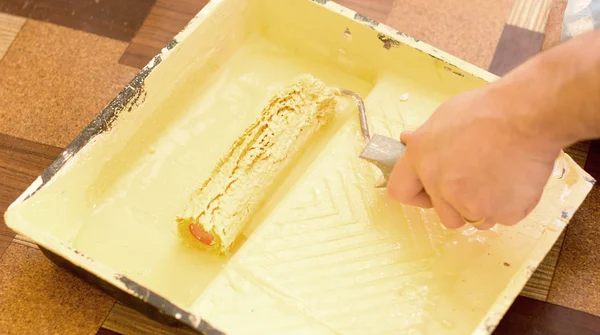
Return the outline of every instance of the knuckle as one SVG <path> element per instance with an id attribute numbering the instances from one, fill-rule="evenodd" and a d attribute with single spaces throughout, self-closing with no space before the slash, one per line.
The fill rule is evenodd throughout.
<path id="1" fill-rule="evenodd" d="M 517 215 L 501 221 L 500 223 L 505 226 L 513 226 L 520 222 L 521 222 L 524 217 L 522 217 L 518 215 Z"/>
<path id="2" fill-rule="evenodd" d="M 517 224 L 526 218 L 534 207 L 528 206 L 520 206 L 518 207 L 513 207 L 514 210 L 506 211 L 501 215 L 499 217 L 499 223 L 506 226 L 513 226 Z"/>
<path id="3" fill-rule="evenodd" d="M 497 215 L 497 207 L 494 201 L 488 198 L 483 197 L 481 198 L 475 197 L 471 197 L 469 201 L 465 205 L 470 212 L 478 218 L 491 218 Z"/>
<path id="4" fill-rule="evenodd" d="M 426 161 L 422 161 L 418 166 L 418 173 L 423 181 L 425 182 L 432 183 L 437 178 L 435 177 L 439 175 L 439 171 L 435 164 L 431 164 Z"/>
<path id="5" fill-rule="evenodd" d="M 393 183 L 388 183 L 387 188 L 387 192 L 390 197 L 396 200 L 401 202 L 405 200 L 405 192 L 404 192 L 400 183 L 395 182 Z"/>
<path id="6" fill-rule="evenodd" d="M 459 201 L 460 202 L 464 202 L 465 194 L 465 190 L 464 181 L 460 179 L 451 179 L 445 178 L 440 184 L 440 191 L 443 197 L 449 200 Z"/>
<path id="7" fill-rule="evenodd" d="M 464 179 L 462 180 L 451 180 L 444 183 L 441 189 L 441 195 L 454 205 L 469 220 L 477 220 L 494 217 L 497 213 L 498 207 L 498 201 L 492 195 L 487 192 L 477 192 L 477 188 L 468 187 Z"/>
<path id="8" fill-rule="evenodd" d="M 513 226 L 527 218 L 531 213 L 536 208 L 539 203 L 541 199 L 541 191 L 540 194 L 536 194 L 536 195 L 530 198 L 529 202 L 525 205 L 515 205 L 510 212 L 506 213 L 505 218 L 502 223 L 508 226 Z"/>

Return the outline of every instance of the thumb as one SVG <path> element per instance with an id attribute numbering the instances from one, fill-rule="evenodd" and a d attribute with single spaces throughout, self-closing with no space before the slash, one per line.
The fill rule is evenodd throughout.
<path id="1" fill-rule="evenodd" d="M 390 196 L 400 202 L 409 205 L 427 208 L 432 207 L 432 203 L 421 182 L 416 172 L 410 163 L 408 158 L 405 153 L 396 163 L 388 181 L 387 191 Z"/>
<path id="2" fill-rule="evenodd" d="M 411 141 L 414 136 L 414 132 L 411 130 L 405 130 L 401 132 L 400 139 L 401 142 L 406 145 Z"/>
<path id="3" fill-rule="evenodd" d="M 413 132 L 409 130 L 405 130 L 400 135 L 400 141 L 406 145 L 407 149 L 396 163 L 388 181 L 388 194 L 393 198 L 402 203 L 409 205 L 427 208 L 431 208 L 432 206 L 431 201 L 421 182 L 417 173 L 411 163 L 407 154 L 409 143 L 413 137 Z"/>

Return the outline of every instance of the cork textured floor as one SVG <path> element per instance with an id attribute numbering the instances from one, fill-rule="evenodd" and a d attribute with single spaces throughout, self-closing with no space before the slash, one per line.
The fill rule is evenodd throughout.
<path id="1" fill-rule="evenodd" d="M 4 211 L 119 90 L 206 4 L 208 0 L 139 0 L 117 1 L 87 0 L 0 0 L 0 213 Z M 454 0 L 338 0 L 337 2 L 499 75 L 503 75 L 530 57 L 559 43 L 562 20 L 567 0 L 464 0 L 459 2 Z M 192 334 L 185 330 L 170 328 L 148 319 L 50 262 L 32 242 L 8 229 L 0 215 L 0 334 Z M 600 234 L 596 228 L 600 218 L 600 189 L 595 187 L 566 230 L 502 321 L 495 334 L 600 334 Z M 600 181 L 600 144 L 593 142 L 578 144 L 568 149 L 569 154 Z"/>

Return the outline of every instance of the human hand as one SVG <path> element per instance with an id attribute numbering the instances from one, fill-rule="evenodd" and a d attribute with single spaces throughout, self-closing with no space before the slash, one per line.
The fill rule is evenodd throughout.
<path id="1" fill-rule="evenodd" d="M 539 202 L 544 187 L 552 172 L 555 160 L 560 153 L 561 145 L 527 135 L 521 116 L 535 111 L 535 106 L 525 97 L 519 97 L 518 89 L 510 92 L 489 86 L 457 95 L 440 106 L 423 126 L 414 132 L 406 131 L 401 134 L 401 141 L 406 144 L 406 151 L 396 164 L 388 182 L 388 192 L 395 199 L 405 204 L 436 209 L 443 224 L 450 228 L 459 228 L 469 221 L 481 229 L 489 229 L 496 224 L 513 225 L 525 218 Z"/>

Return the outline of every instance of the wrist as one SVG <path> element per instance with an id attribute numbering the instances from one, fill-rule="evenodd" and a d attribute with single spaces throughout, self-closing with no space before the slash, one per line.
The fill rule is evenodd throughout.
<path id="1" fill-rule="evenodd" d="M 509 104 L 505 109 L 511 111 L 519 129 L 529 137 L 558 145 L 563 148 L 578 141 L 600 137 L 600 94 L 600 59 L 598 52 L 600 48 L 600 31 L 594 31 L 533 57 L 522 65 L 491 85 L 499 96 L 505 96 Z M 579 52 L 583 48 L 590 49 L 585 52 Z"/>
<path id="2" fill-rule="evenodd" d="M 563 148 L 573 143 L 570 133 L 565 131 L 565 127 L 556 116 L 556 105 L 552 97 L 548 96 L 549 92 L 544 92 L 544 88 L 549 89 L 548 85 L 541 85 L 536 77 L 537 64 L 529 63 L 527 68 L 520 69 L 521 73 L 504 77 L 486 87 L 486 95 L 490 97 L 489 101 L 497 107 L 493 109 L 502 113 L 508 130 L 515 139 L 515 145 L 521 149 L 539 153 L 545 158 L 554 158 Z"/>

